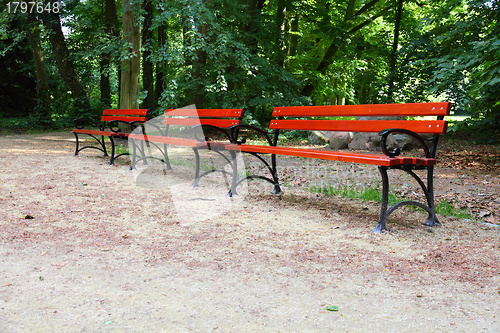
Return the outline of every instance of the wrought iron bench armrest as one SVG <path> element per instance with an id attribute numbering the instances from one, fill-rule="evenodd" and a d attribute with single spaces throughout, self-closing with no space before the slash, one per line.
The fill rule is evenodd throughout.
<path id="1" fill-rule="evenodd" d="M 231 137 L 232 138 L 232 142 L 238 144 L 242 144 L 246 143 L 246 138 L 241 138 L 239 141 L 237 137 L 240 129 L 244 128 L 245 129 L 249 129 L 257 132 L 263 135 L 269 144 L 270 146 L 274 146 L 273 142 L 270 136 L 269 132 L 266 131 L 262 129 L 251 125 L 244 124 L 240 124 L 238 125 L 234 125 L 229 128 Z"/>
<path id="2" fill-rule="evenodd" d="M 387 139 L 390 134 L 401 134 L 406 135 L 417 141 L 421 146 L 424 152 L 426 158 L 430 158 L 432 157 L 429 150 L 425 142 L 427 140 L 420 135 L 410 130 L 404 129 L 392 128 L 394 129 L 386 129 L 377 133 L 382 137 L 381 146 L 382 152 L 386 155 L 390 157 L 395 157 L 401 154 L 401 148 L 395 148 L 392 152 L 388 150 L 387 145 Z"/>
<path id="3" fill-rule="evenodd" d="M 73 123 L 75 128 L 80 130 L 86 127 L 84 126 L 89 124 L 100 129 L 101 130 L 103 130 L 104 127 L 102 122 L 96 122 L 88 118 L 77 118 L 73 120 Z"/>
<path id="4" fill-rule="evenodd" d="M 194 137 L 196 140 L 201 142 L 210 141 L 210 137 L 205 136 L 202 138 L 198 137 L 196 129 L 200 128 L 203 129 L 204 127 L 214 129 L 218 131 L 223 133 L 228 139 L 231 143 L 234 143 L 232 142 L 230 133 L 225 129 L 214 125 L 206 124 L 199 124 L 191 127 L 192 132 Z"/>

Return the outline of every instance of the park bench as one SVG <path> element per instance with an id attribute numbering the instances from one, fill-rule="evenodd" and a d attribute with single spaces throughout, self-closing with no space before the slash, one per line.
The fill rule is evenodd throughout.
<path id="1" fill-rule="evenodd" d="M 75 129 L 72 130 L 76 138 L 75 156 L 84 149 L 96 149 L 102 151 L 105 157 L 110 156 L 110 160 L 109 165 L 113 164 L 115 159 L 123 155 L 128 155 L 128 153 L 122 153 L 115 156 L 115 138 L 127 138 L 130 133 L 138 126 L 147 121 L 149 113 L 149 109 L 107 109 L 102 111 L 101 121 L 97 123 L 87 118 L 79 118 L 74 120 Z M 91 136 L 100 146 L 90 145 L 80 147 L 79 138 L 81 134 Z M 105 138 L 109 138 L 111 145 L 111 153 L 108 155 Z M 125 124 L 126 130 L 120 129 L 120 124 Z M 86 127 L 93 127 L 91 129 Z"/>
<path id="2" fill-rule="evenodd" d="M 179 109 L 167 109 L 160 125 L 151 121 L 145 124 L 145 133 L 139 128 L 129 136 L 129 141 L 132 149 L 131 156 L 131 168 L 135 169 L 138 162 L 147 163 L 147 160 L 157 158 L 151 155 L 145 154 L 144 144 L 153 145 L 162 155 L 161 161 L 165 163 L 165 169 L 170 171 L 171 167 L 168 151 L 168 146 L 177 146 L 188 147 L 192 149 L 194 153 L 196 167 L 192 187 L 197 187 L 201 178 L 210 173 L 218 171 L 227 173 L 223 170 L 211 169 L 200 174 L 200 160 L 199 149 L 206 149 L 213 150 L 225 159 L 228 164 L 232 166 L 235 160 L 235 152 L 231 150 L 231 157 L 229 158 L 220 152 L 226 144 L 230 144 L 230 137 L 228 129 L 232 126 L 240 125 L 245 112 L 245 108 L 237 109 L 197 109 L 183 108 Z M 177 128 L 189 128 L 188 137 L 180 137 L 177 131 L 171 131 L 174 126 Z M 215 131 L 216 137 L 222 136 L 223 140 L 213 141 L 203 133 L 206 131 Z M 155 133 L 153 135 L 146 133 Z"/>
<path id="3" fill-rule="evenodd" d="M 388 231 L 387 220 L 390 214 L 398 208 L 407 205 L 419 206 L 429 214 L 425 224 L 431 226 L 439 224 L 435 210 L 433 182 L 433 172 L 436 162 L 435 158 L 439 136 L 446 133 L 447 123 L 443 117 L 449 114 L 451 105 L 448 101 L 441 103 L 382 104 L 374 105 L 306 106 L 275 107 L 272 114 L 274 118 L 269 125 L 270 132 L 245 124 L 233 126 L 231 130 L 231 144 L 224 144 L 223 149 L 247 153 L 255 156 L 265 164 L 272 177 L 249 175 L 234 182 L 233 193 L 239 184 L 247 179 L 257 178 L 266 180 L 274 186 L 273 193 L 281 193 L 275 156 L 282 155 L 374 165 L 378 167 L 382 180 L 382 201 L 379 221 L 373 232 Z M 378 133 L 381 137 L 381 153 L 335 151 L 301 147 L 290 147 L 278 146 L 279 133 L 286 130 L 316 131 L 369 132 Z M 426 203 L 410 200 L 402 201 L 388 208 L 389 185 L 388 169 L 402 170 L 412 176 L 423 190 Z M 401 134 L 410 137 L 420 144 L 423 153 L 421 157 L 403 156 L 400 148 L 389 149 L 387 144 L 390 134 Z M 248 144 L 246 137 L 238 139 L 239 135 L 249 131 L 264 136 L 267 144 Z M 413 171 L 426 170 L 427 184 Z M 377 117 L 361 120 L 352 117 Z M 270 156 L 270 163 L 260 155 Z M 338 117 L 350 117 L 350 119 L 338 119 Z"/>

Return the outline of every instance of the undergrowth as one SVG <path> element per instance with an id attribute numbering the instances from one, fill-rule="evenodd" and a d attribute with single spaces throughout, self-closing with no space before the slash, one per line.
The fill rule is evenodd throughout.
<path id="1" fill-rule="evenodd" d="M 318 187 L 314 186 L 310 188 L 310 191 L 314 193 L 320 193 L 327 196 L 338 196 L 353 199 L 359 199 L 363 201 L 374 201 L 378 203 L 382 203 L 382 192 L 380 188 L 376 186 L 370 186 L 360 189 L 347 186 L 334 187 L 330 185 L 325 187 Z M 446 200 L 442 200 L 436 204 L 436 214 L 446 216 L 462 219 L 474 219 L 470 211 L 466 209 L 460 209 L 453 206 L 454 205 Z M 389 192 L 388 204 L 391 206 L 405 199 L 391 192 Z M 422 209 L 416 206 L 409 206 L 413 209 Z"/>

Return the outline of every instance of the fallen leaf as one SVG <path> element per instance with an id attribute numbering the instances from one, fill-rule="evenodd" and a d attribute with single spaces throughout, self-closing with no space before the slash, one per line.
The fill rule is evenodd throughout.
<path id="1" fill-rule="evenodd" d="M 329 311 L 339 311 L 339 308 L 336 306 L 330 305 L 332 306 L 327 306 L 325 309 Z"/>
<path id="2" fill-rule="evenodd" d="M 499 220 L 497 218 L 493 217 L 485 217 L 484 220 L 485 222 L 493 224 L 498 224 L 499 222 Z"/>
<path id="3" fill-rule="evenodd" d="M 482 217 L 486 217 L 492 214 L 491 213 L 491 212 L 487 210 L 482 210 L 479 212 L 479 216 Z"/>
<path id="4" fill-rule="evenodd" d="M 59 268 L 63 267 L 67 264 L 65 263 L 55 263 L 57 264 L 52 264 L 52 266 L 57 266 Z"/>

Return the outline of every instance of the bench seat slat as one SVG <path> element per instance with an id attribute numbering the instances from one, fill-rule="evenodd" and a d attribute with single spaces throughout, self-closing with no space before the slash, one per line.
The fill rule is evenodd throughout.
<path id="1" fill-rule="evenodd" d="M 198 117 L 221 118 L 228 118 L 232 117 L 237 118 L 242 117 L 243 113 L 244 113 L 244 109 L 174 109 L 170 110 L 167 110 L 165 116 L 179 116 Z"/>
<path id="2" fill-rule="evenodd" d="M 202 124 L 205 125 L 211 125 L 224 128 L 227 128 L 234 125 L 241 124 L 240 120 L 236 119 L 215 119 L 193 118 L 164 118 L 163 124 L 167 125 L 190 126 L 194 126 Z"/>
<path id="3" fill-rule="evenodd" d="M 148 109 L 105 109 L 107 110 L 103 110 L 103 115 L 120 115 L 118 116 L 124 115 L 143 116 L 147 116 L 149 111 Z"/>
<path id="4" fill-rule="evenodd" d="M 289 116 L 294 117 L 311 117 L 315 116 L 319 117 L 340 116 L 444 116 L 449 115 L 451 108 L 451 102 L 441 102 L 439 103 L 417 103 L 395 104 L 358 105 L 337 105 L 315 106 L 298 106 L 276 107 L 273 110 L 273 117 Z"/>
<path id="5" fill-rule="evenodd" d="M 447 127 L 447 122 L 443 120 L 272 120 L 269 129 L 296 130 L 321 131 L 338 131 L 361 132 L 379 132 L 386 129 L 397 128 L 407 129 L 417 133 L 428 134 L 445 134 Z"/>
<path id="6" fill-rule="evenodd" d="M 96 130 L 84 129 L 73 129 L 72 131 L 73 133 L 84 134 L 102 136 L 127 136 L 130 134 L 128 133 L 121 132 L 105 131 Z"/>
<path id="7" fill-rule="evenodd" d="M 111 115 L 101 116 L 101 121 L 109 122 L 114 121 L 133 122 L 145 122 L 147 121 L 147 117 L 126 116 L 119 116 Z"/>
<path id="8" fill-rule="evenodd" d="M 148 141 L 156 143 L 173 145 L 191 147 L 204 147 L 208 146 L 207 142 L 202 142 L 192 139 L 179 138 L 153 135 L 131 134 L 128 139 L 133 139 L 137 140 Z"/>
<path id="9" fill-rule="evenodd" d="M 422 158 L 398 156 L 398 157 L 391 158 L 385 155 L 375 154 L 357 153 L 333 151 L 328 151 L 312 149 L 267 146 L 255 145 L 242 145 L 226 144 L 224 149 L 247 152 L 269 154 L 284 155 L 311 158 L 349 162 L 386 166 L 390 167 L 404 164 L 423 165 L 435 165 L 437 161 L 431 158 Z"/>

